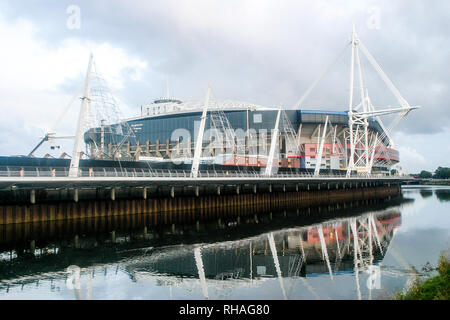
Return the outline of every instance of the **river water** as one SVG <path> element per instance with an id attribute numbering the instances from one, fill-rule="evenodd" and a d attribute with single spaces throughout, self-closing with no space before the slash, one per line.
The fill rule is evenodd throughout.
<path id="1" fill-rule="evenodd" d="M 429 186 L 403 186 L 402 197 L 381 203 L 356 203 L 324 208 L 313 208 L 256 214 L 255 216 L 167 226 L 143 223 L 129 217 L 115 218 L 119 221 L 81 221 L 69 223 L 48 223 L 0 227 L 0 299 L 324 299 L 388 299 L 394 293 L 407 287 L 417 278 L 432 274 L 441 253 L 450 248 L 450 187 Z"/>

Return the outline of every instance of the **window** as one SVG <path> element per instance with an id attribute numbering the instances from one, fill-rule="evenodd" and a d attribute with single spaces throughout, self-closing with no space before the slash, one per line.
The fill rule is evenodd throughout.
<path id="1" fill-rule="evenodd" d="M 262 123 L 262 114 L 254 114 L 253 117 L 253 122 L 256 123 Z"/>

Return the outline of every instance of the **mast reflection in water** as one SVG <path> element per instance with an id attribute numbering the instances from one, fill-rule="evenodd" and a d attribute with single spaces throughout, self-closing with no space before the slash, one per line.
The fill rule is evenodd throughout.
<path id="1" fill-rule="evenodd" d="M 235 299 L 284 299 L 371 298 L 372 290 L 380 289 L 380 264 L 389 247 L 391 239 L 402 222 L 399 204 L 407 200 L 397 199 L 388 203 L 377 203 L 367 207 L 357 203 L 341 205 L 265 214 L 228 220 L 224 219 L 187 225 L 156 226 L 141 222 L 147 220 L 129 216 L 107 219 L 79 220 L 69 224 L 60 222 L 5 226 L 1 228 L 0 298 L 127 299 L 133 298 L 156 299 L 222 299 L 231 297 Z M 342 216 L 344 211 L 351 216 L 330 220 L 329 216 Z"/>

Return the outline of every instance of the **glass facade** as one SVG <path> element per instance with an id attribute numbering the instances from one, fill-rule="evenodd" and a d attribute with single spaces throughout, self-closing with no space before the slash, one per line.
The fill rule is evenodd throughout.
<path id="1" fill-rule="evenodd" d="M 185 136 L 187 132 L 192 142 L 195 142 L 200 121 L 201 116 L 201 112 L 192 112 L 169 115 L 165 115 L 150 117 L 144 117 L 127 121 L 124 125 L 115 125 L 104 127 L 104 145 L 125 143 L 145 145 L 147 141 L 151 144 L 155 144 L 159 140 L 160 144 L 165 144 L 168 139 L 172 142 L 176 141 L 182 131 L 175 132 L 178 130 L 184 130 Z M 235 130 L 241 130 L 245 133 L 249 127 L 257 131 L 264 130 L 270 135 L 271 130 L 274 128 L 278 110 L 228 110 L 224 112 L 230 123 L 231 128 Z M 348 125 L 348 118 L 346 112 L 295 110 L 285 110 L 287 116 L 291 123 L 294 130 L 298 130 L 300 123 L 309 124 L 324 124 L 327 115 L 333 125 Z M 85 143 L 94 143 L 99 147 L 101 143 L 101 128 L 94 128 L 85 133 Z M 381 133 L 382 129 L 375 119 L 369 119 L 369 123 L 371 128 Z M 211 129 L 211 121 L 209 116 L 207 119 L 205 130 Z M 280 122 L 280 133 L 285 130 Z"/>

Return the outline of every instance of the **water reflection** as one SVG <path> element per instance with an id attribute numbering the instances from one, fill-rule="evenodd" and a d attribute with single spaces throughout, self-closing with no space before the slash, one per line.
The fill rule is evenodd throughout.
<path id="1" fill-rule="evenodd" d="M 280 230 L 237 241 L 225 242 L 210 244 L 174 247 L 155 250 L 126 265 L 125 270 L 133 279 L 142 280 L 156 274 L 165 279 L 199 278 L 204 298 L 208 298 L 208 286 L 215 286 L 216 282 L 225 281 L 242 281 L 249 283 L 269 277 L 278 278 L 283 298 L 288 298 L 282 278 L 304 277 L 308 275 L 326 273 L 333 281 L 333 274 L 354 270 L 357 274 L 358 297 L 361 297 L 358 273 L 367 271 L 381 260 L 386 252 L 394 232 L 401 224 L 401 213 L 397 210 L 387 210 L 380 212 L 369 213 L 357 217 L 334 220 L 309 226 Z"/>
<path id="2" fill-rule="evenodd" d="M 450 189 L 436 189 L 434 192 L 439 201 L 443 202 L 450 201 Z"/>
<path id="3" fill-rule="evenodd" d="M 419 191 L 421 192 L 420 193 L 422 197 L 423 198 L 428 198 L 432 196 L 433 194 L 433 190 L 423 189 Z"/>
<path id="4" fill-rule="evenodd" d="M 219 298 L 232 287 L 255 288 L 272 279 L 278 283 L 276 290 L 279 294 L 269 298 L 293 299 L 293 286 L 286 283 L 293 279 L 299 280 L 313 298 L 323 298 L 307 279 L 323 274 L 333 283 L 336 276 L 349 273 L 355 276 L 353 285 L 360 300 L 363 296 L 362 292 L 379 287 L 379 263 L 386 253 L 395 231 L 402 223 L 399 204 L 408 200 L 400 198 L 385 202 L 374 202 L 370 204 L 359 202 L 298 210 L 256 214 L 252 217 L 235 217 L 191 224 L 153 225 L 153 218 L 138 215 L 101 219 L 78 220 L 71 223 L 55 222 L 3 226 L 0 230 L 0 291 L 7 293 L 13 288 L 36 285 L 50 281 L 51 292 L 72 293 L 68 298 L 84 299 L 92 297 L 93 284 L 103 275 L 103 283 L 125 275 L 133 283 L 145 283 L 156 281 L 156 287 L 168 287 L 170 291 L 168 298 L 172 296 L 172 288 L 182 288 L 188 292 L 201 292 L 201 298 Z M 183 294 L 183 298 L 200 298 L 196 295 Z M 336 215 L 344 218 L 333 219 Z"/>

